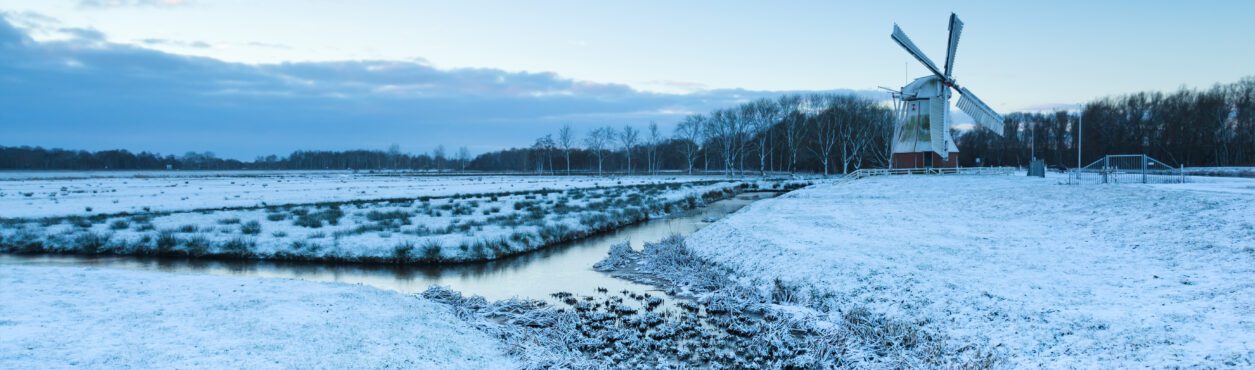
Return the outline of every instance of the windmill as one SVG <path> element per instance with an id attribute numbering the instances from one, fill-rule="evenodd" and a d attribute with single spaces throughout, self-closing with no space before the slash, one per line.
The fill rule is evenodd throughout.
<path id="1" fill-rule="evenodd" d="M 891 38 L 931 71 L 932 75 L 918 78 L 908 84 L 894 94 L 895 100 L 901 99 L 901 104 L 895 104 L 898 108 L 898 121 L 895 126 L 892 150 L 892 167 L 897 168 L 946 167 L 957 165 L 958 150 L 950 131 L 951 122 L 949 101 L 953 90 L 959 93 L 958 108 L 973 118 L 976 123 L 1002 136 L 1003 118 L 967 89 L 957 84 L 953 76 L 954 60 L 963 24 L 953 12 L 950 17 L 948 47 L 943 71 L 939 69 L 907 36 L 895 23 Z"/>

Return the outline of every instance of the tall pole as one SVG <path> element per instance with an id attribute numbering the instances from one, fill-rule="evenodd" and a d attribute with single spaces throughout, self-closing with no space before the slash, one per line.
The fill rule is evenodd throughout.
<path id="1" fill-rule="evenodd" d="M 1078 124 L 1077 147 L 1077 168 L 1079 169 L 1083 166 L 1082 157 L 1083 127 L 1083 117 L 1084 107 L 1083 104 L 1078 115 Z"/>

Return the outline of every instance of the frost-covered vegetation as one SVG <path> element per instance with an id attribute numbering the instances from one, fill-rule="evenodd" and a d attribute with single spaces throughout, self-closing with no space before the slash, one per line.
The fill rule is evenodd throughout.
<path id="1" fill-rule="evenodd" d="M 723 267 L 693 255 L 677 236 L 657 243 L 647 243 L 642 252 L 635 252 L 624 243 L 613 248 L 608 258 L 597 265 L 597 269 L 668 288 L 673 295 L 690 297 L 694 300 L 673 300 L 671 306 L 663 306 L 664 298 L 647 293 L 601 291 L 590 297 L 561 292 L 554 295 L 564 302 L 556 308 L 539 301 L 513 300 L 490 302 L 478 297 L 468 297 L 437 286 L 423 294 L 426 298 L 451 304 L 469 319 L 491 319 L 502 324 L 485 328 L 494 331 L 531 367 L 610 368 L 627 364 L 639 368 L 988 368 L 998 364 L 998 359 L 980 348 L 955 346 L 936 334 L 923 331 L 918 323 L 897 322 L 863 309 L 837 312 L 823 297 L 812 297 L 818 291 L 777 281 L 764 282 L 746 279 Z"/>
<path id="2" fill-rule="evenodd" d="M 736 276 L 806 288 L 807 306 L 830 306 L 830 316 L 862 309 L 889 322 L 910 323 L 921 332 L 986 349 L 1010 367 L 1111 368 L 1173 367 L 1248 368 L 1255 364 L 1255 310 L 1251 310 L 1255 286 L 1255 200 L 1255 180 L 1235 178 L 1201 179 L 1185 184 L 1077 186 L 1060 185 L 1060 179 L 1017 176 L 904 176 L 866 179 L 834 184 L 821 184 L 753 204 L 685 238 L 685 245 L 697 256 L 729 268 Z"/>
<path id="3" fill-rule="evenodd" d="M 315 203 L 404 199 L 421 196 L 440 197 L 458 194 L 520 192 L 548 189 L 566 189 L 721 180 L 716 176 L 643 176 L 621 177 L 555 176 L 434 176 L 401 172 L 359 173 L 340 171 L 192 171 L 54 172 L 0 172 L 0 218 L 22 218 L 129 213 L 163 212 L 231 208 L 243 208 Z"/>
<path id="4" fill-rule="evenodd" d="M 0 253 L 51 253 L 170 256 L 393 263 L 437 263 L 487 260 L 522 253 L 697 206 L 735 194 L 747 185 L 723 181 L 678 182 L 598 187 L 458 194 L 381 200 L 362 200 L 171 212 L 149 212 L 6 219 L 0 225 Z"/>

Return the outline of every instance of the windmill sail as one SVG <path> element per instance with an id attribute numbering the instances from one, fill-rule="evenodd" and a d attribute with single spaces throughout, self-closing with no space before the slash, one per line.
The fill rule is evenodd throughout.
<path id="1" fill-rule="evenodd" d="M 929 120 L 933 123 L 929 126 L 929 143 L 932 150 L 943 158 L 948 158 L 949 154 L 947 141 L 949 126 L 945 116 L 949 107 L 948 100 L 942 96 L 930 97 L 930 110 L 929 115 L 933 118 Z"/>
<path id="2" fill-rule="evenodd" d="M 959 87 L 958 89 L 961 96 L 957 104 L 958 108 L 973 118 L 976 123 L 989 129 L 1000 136 L 1003 135 L 1003 119 L 1000 115 L 990 108 L 966 88 Z"/>
<path id="3" fill-rule="evenodd" d="M 936 66 L 907 36 L 895 23 L 894 30 L 891 36 L 892 39 L 905 49 L 935 74 L 938 76 L 943 76 L 940 70 Z"/>
<path id="4" fill-rule="evenodd" d="M 952 77 L 955 55 L 963 27 L 963 22 L 958 18 L 956 14 L 952 13 L 950 19 L 948 45 L 944 69 L 944 74 L 946 78 Z"/>

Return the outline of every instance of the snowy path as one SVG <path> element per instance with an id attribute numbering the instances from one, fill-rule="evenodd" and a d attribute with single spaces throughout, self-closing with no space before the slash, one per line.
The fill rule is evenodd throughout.
<path id="1" fill-rule="evenodd" d="M 1054 180 L 1009 176 L 914 177 L 871 178 L 843 184 L 816 186 L 753 205 L 688 237 L 689 247 L 748 276 L 807 284 L 831 292 L 833 304 L 847 309 L 860 306 L 944 333 L 956 342 L 982 344 L 1004 355 L 1013 366 L 1128 367 L 1173 365 L 1250 367 L 1255 359 L 1255 196 L 1241 193 L 1191 190 L 1199 186 L 1062 186 Z"/>
<path id="2" fill-rule="evenodd" d="M 447 306 L 416 297 L 359 286 L 304 282 L 291 280 L 192 275 L 86 268 L 0 266 L 0 367 L 5 369 L 48 368 L 470 368 L 482 369 L 515 368 L 519 366 L 503 354 L 497 341 L 454 316 Z"/>

